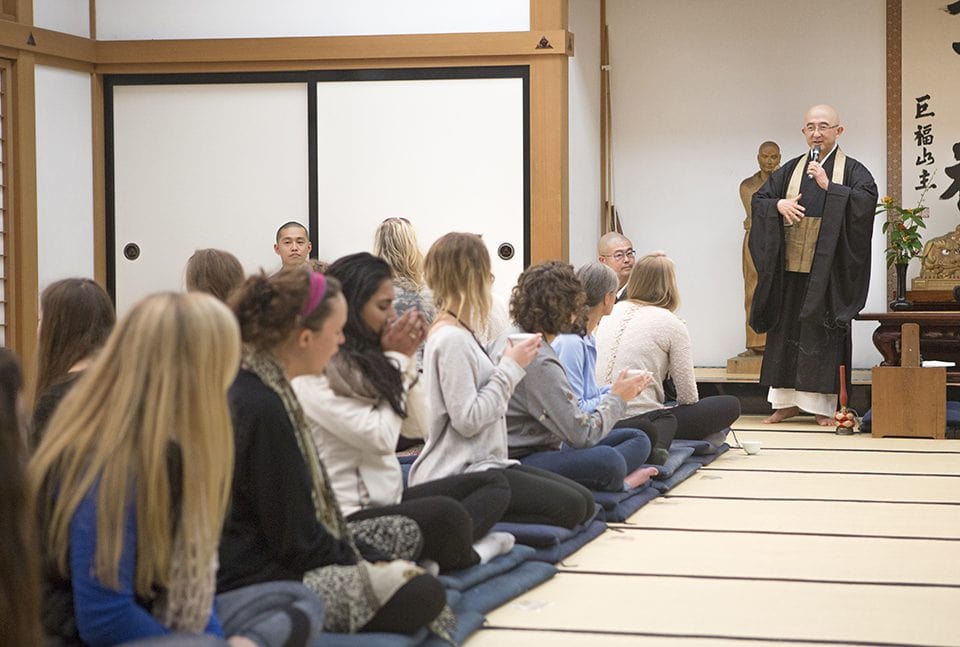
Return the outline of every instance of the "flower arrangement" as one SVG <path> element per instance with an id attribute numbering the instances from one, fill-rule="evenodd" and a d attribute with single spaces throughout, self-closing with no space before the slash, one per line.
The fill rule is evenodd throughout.
<path id="1" fill-rule="evenodd" d="M 923 247 L 921 230 L 926 226 L 923 219 L 928 208 L 922 205 L 928 188 L 921 193 L 917 206 L 910 208 L 905 208 L 889 196 L 885 196 L 877 205 L 876 215 L 887 213 L 887 219 L 882 226 L 882 232 L 888 234 L 889 246 L 885 249 L 888 266 L 907 264 L 910 260 L 919 256 Z"/>

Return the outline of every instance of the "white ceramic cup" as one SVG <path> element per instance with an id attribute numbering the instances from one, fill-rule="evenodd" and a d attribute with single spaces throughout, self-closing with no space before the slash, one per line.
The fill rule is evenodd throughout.
<path id="1" fill-rule="evenodd" d="M 752 440 L 741 441 L 741 445 L 745 452 L 750 455 L 754 455 L 759 453 L 762 445 L 762 441 Z"/>
<path id="2" fill-rule="evenodd" d="M 533 337 L 538 335 L 535 333 L 530 333 L 522 332 L 520 333 L 515 333 L 508 335 L 508 339 L 512 345 L 516 345 L 521 343 Z"/>

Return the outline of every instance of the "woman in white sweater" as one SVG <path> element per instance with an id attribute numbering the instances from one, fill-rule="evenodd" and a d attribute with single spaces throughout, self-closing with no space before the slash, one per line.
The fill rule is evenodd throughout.
<path id="1" fill-rule="evenodd" d="M 323 375 L 305 375 L 292 380 L 292 386 L 304 410 L 322 460 L 326 466 L 339 504 L 350 521 L 395 514 L 416 520 L 425 540 L 421 557 L 435 561 L 443 571 L 464 568 L 510 548 L 503 543 L 509 538 L 498 536 L 475 545 L 501 517 L 511 498 L 507 480 L 497 473 L 466 474 L 404 490 L 400 465 L 394 451 L 401 433 L 421 435 L 426 416 L 414 357 L 426 334 L 427 324 L 423 314 L 414 308 L 397 318 L 393 305 L 394 293 L 391 267 L 382 259 L 365 252 L 342 257 L 329 266 L 327 273 L 340 281 L 348 306 L 344 345 L 329 363 Z"/>
<path id="2" fill-rule="evenodd" d="M 730 426 L 740 416 L 740 403 L 734 396 L 722 395 L 700 399 L 695 379 L 690 339 L 686 324 L 675 313 L 680 301 L 673 262 L 662 252 L 654 252 L 637 260 L 625 289 L 626 299 L 615 306 L 612 313 L 601 321 L 597 329 L 597 378 L 600 383 L 608 383 L 625 369 L 644 369 L 652 374 L 653 380 L 639 395 L 627 404 L 625 419 L 620 424 L 629 425 L 632 418 L 645 418 L 658 415 L 661 410 L 667 409 L 675 415 L 677 423 L 676 439 L 702 439 Z M 671 377 L 676 388 L 676 404 L 667 408 L 662 381 Z"/>
<path id="3" fill-rule="evenodd" d="M 570 480 L 543 470 L 524 466 L 508 458 L 505 413 L 514 389 L 525 373 L 525 368 L 538 353 L 540 335 L 508 346 L 497 364 L 492 361 L 473 333 L 484 324 L 490 309 L 491 263 L 486 247 L 476 234 L 450 233 L 437 240 L 428 252 L 425 262 L 426 279 L 434 294 L 438 314 L 427 341 L 424 359 L 424 371 L 432 417 L 428 430 L 425 447 L 411 469 L 410 484 L 418 484 L 455 474 L 496 471 L 506 476 L 511 488 L 511 502 L 504 516 L 506 521 L 549 524 L 571 528 L 593 516 L 594 502 L 589 490 Z"/>

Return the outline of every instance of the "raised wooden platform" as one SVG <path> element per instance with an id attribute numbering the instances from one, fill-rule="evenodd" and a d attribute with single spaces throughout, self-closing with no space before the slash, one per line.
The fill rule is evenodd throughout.
<path id="1" fill-rule="evenodd" d="M 768 414 L 771 410 L 767 397 L 767 388 L 759 386 L 759 375 L 730 373 L 724 367 L 695 367 L 695 374 L 700 396 L 704 397 L 712 395 L 727 394 L 736 396 L 741 402 L 742 413 L 746 415 Z M 870 369 L 854 369 L 851 376 L 852 388 L 849 397 L 849 406 L 862 415 L 870 408 L 873 389 Z M 946 393 L 946 400 L 960 400 L 960 380 L 952 379 L 948 373 Z"/>

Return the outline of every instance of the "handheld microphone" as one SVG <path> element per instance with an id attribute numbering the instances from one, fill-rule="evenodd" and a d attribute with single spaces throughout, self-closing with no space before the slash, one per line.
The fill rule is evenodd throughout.
<path id="1" fill-rule="evenodd" d="M 812 150 L 810 154 L 810 162 L 818 162 L 820 155 L 820 146 L 815 146 Z M 807 176 L 809 179 L 813 179 L 813 174 L 808 172 Z"/>

